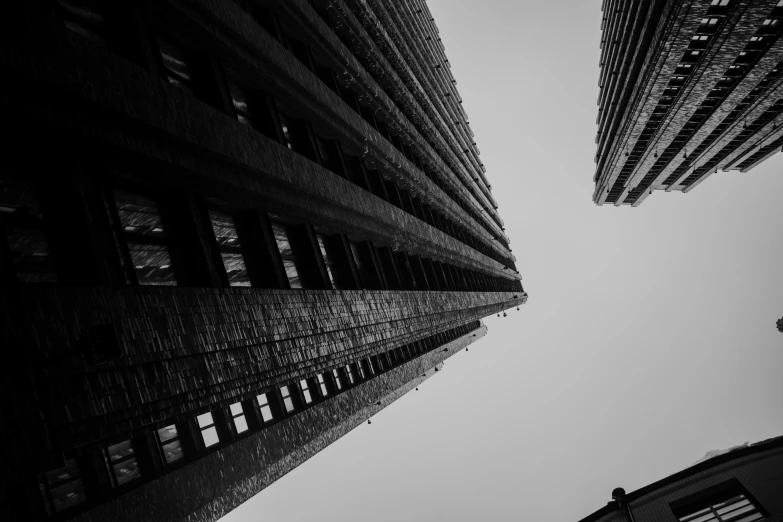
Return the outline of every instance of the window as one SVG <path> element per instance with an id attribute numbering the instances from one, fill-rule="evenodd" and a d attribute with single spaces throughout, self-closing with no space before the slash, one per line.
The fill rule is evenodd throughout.
<path id="1" fill-rule="evenodd" d="M 707 41 L 709 38 L 709 36 L 707 35 L 696 35 L 691 38 L 692 41 Z"/>
<path id="2" fill-rule="evenodd" d="M 248 426 L 246 418 L 244 414 L 243 408 L 241 403 L 238 402 L 230 405 L 230 409 L 232 416 L 233 420 L 237 433 L 241 433 L 248 430 Z"/>
<path id="3" fill-rule="evenodd" d="M 266 393 L 262 393 L 257 396 L 257 400 L 260 410 L 263 422 L 269 422 L 273 419 L 273 415 L 269 404 L 267 395 Z"/>
<path id="4" fill-rule="evenodd" d="M 300 276 L 297 266 L 298 257 L 294 255 L 290 243 L 288 232 L 285 226 L 277 223 L 272 223 L 272 227 L 277 245 L 282 259 L 290 287 L 296 289 L 301 289 L 302 287 Z"/>
<path id="5" fill-rule="evenodd" d="M 156 430 L 156 432 L 160 453 L 167 464 L 170 464 L 183 458 L 184 456 L 183 451 L 176 426 L 172 424 L 163 428 Z"/>
<path id="6" fill-rule="evenodd" d="M 326 386 L 323 374 L 318 374 L 316 378 L 321 394 L 322 397 L 326 397 L 328 394 L 328 390 Z"/>
<path id="7" fill-rule="evenodd" d="M 345 366 L 346 374 L 350 385 L 356 384 L 355 383 L 355 379 L 351 365 L 350 364 Z"/>
<path id="8" fill-rule="evenodd" d="M 764 37 L 762 36 L 754 36 L 750 38 L 751 43 L 752 42 L 757 42 L 762 41 Z"/>
<path id="9" fill-rule="evenodd" d="M 164 39 L 158 37 L 157 42 L 163 65 L 166 71 L 166 77 L 170 84 L 182 89 L 192 94 L 194 93 L 192 75 L 186 60 L 185 53 L 180 49 Z"/>
<path id="10" fill-rule="evenodd" d="M 308 404 L 312 402 L 312 398 L 306 378 L 302 380 L 301 379 L 299 385 L 303 395 L 305 403 Z"/>
<path id="11" fill-rule="evenodd" d="M 242 255 L 240 243 L 233 218 L 227 214 L 210 208 L 209 215 L 220 253 L 228 278 L 230 286 L 240 286 L 247 287 L 251 286 L 244 259 Z"/>
<path id="12" fill-rule="evenodd" d="M 337 289 L 338 287 L 335 281 L 334 273 L 335 269 L 334 267 L 335 263 L 331 260 L 327 253 L 327 250 L 325 244 L 326 238 L 321 234 L 317 234 L 317 238 L 320 250 L 327 270 L 328 276 L 331 282 L 333 288 Z"/>
<path id="13" fill-rule="evenodd" d="M 291 397 L 289 387 L 287 386 L 281 386 L 280 390 L 286 412 L 290 413 L 295 410 L 295 406 Z"/>
<path id="14" fill-rule="evenodd" d="M 114 194 L 120 221 L 139 285 L 163 285 L 170 286 L 176 284 L 175 274 L 172 268 L 166 239 L 157 206 L 152 199 L 137 194 L 115 189 Z"/>
<path id="15" fill-rule="evenodd" d="M 205 447 L 209 447 L 218 443 L 219 442 L 219 438 L 211 412 L 207 412 L 207 413 L 197 416 L 197 420 Z"/>
<path id="16" fill-rule="evenodd" d="M 249 110 L 246 96 L 243 88 L 231 81 L 228 81 L 228 88 L 237 117 L 238 120 L 246 125 L 252 127 L 251 115 Z"/>
<path id="17" fill-rule="evenodd" d="M 51 515 L 56 512 L 61 512 L 86 500 L 83 482 L 80 477 L 80 472 L 75 460 L 67 460 L 64 467 L 47 472 L 39 476 L 39 487 L 47 510 L 47 514 Z"/>
<path id="18" fill-rule="evenodd" d="M 63 18 L 64 23 L 67 29 L 87 39 L 96 44 L 107 45 L 106 36 L 106 27 L 104 19 L 100 13 L 100 2 L 85 0 L 59 0 L 59 10 Z"/>
<path id="19" fill-rule="evenodd" d="M 712 0 L 711 4 L 709 5 L 714 6 L 727 6 L 730 2 L 732 0 Z"/>
<path id="20" fill-rule="evenodd" d="M 364 364 L 358 363 L 357 362 L 356 366 L 360 379 L 364 380 L 366 379 L 364 370 L 363 365 Z"/>
<path id="21" fill-rule="evenodd" d="M 766 19 L 762 22 L 762 26 L 769 27 L 773 27 L 779 24 L 779 20 L 775 19 Z"/>
<path id="22" fill-rule="evenodd" d="M 342 384 L 338 369 L 333 369 L 332 372 L 333 378 L 335 383 L 335 387 L 339 390 L 343 389 L 342 388 Z"/>
<path id="23" fill-rule="evenodd" d="M 135 456 L 131 441 L 127 440 L 104 449 L 104 459 L 114 487 L 119 487 L 141 476 L 139 466 Z"/>
<path id="24" fill-rule="evenodd" d="M 759 508 L 750 500 L 742 487 L 736 481 L 733 485 L 719 493 L 712 494 L 681 507 L 672 506 L 675 514 L 680 522 L 752 522 L 763 519 L 764 515 Z"/>
<path id="25" fill-rule="evenodd" d="M 718 18 L 710 18 L 708 19 L 702 19 L 701 23 L 703 27 L 704 26 L 712 27 L 716 26 L 719 20 Z"/>
<path id="26" fill-rule="evenodd" d="M 36 196 L 31 185 L 6 179 L 0 179 L 0 213 L 3 219 L 7 242 L 10 251 L 12 262 L 16 270 L 19 281 L 24 282 L 48 283 L 57 281 L 57 277 L 43 226 L 43 222 Z"/>

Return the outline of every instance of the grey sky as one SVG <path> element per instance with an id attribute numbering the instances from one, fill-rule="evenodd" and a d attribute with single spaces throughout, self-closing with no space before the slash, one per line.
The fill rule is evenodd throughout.
<path id="1" fill-rule="evenodd" d="M 783 337 L 774 324 L 783 314 L 783 155 L 779 154 L 749 173 L 717 173 L 688 194 L 655 192 L 638 208 L 597 207 L 591 202 L 601 13 L 599 0 L 542 1 L 522 0 L 429 0 L 493 187 L 530 301 L 506 318 L 485 320 L 491 332 L 470 351 L 451 357 L 440 374 L 322 452 L 226 517 L 223 521 L 374 521 L 577 520 L 606 504 L 615 486 L 631 491 L 684 468 L 710 450 L 783 434 Z"/>

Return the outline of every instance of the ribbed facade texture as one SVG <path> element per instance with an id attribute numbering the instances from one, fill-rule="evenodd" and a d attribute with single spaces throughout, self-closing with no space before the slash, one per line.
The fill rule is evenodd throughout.
<path id="1" fill-rule="evenodd" d="M 718 170 L 747 172 L 780 150 L 783 145 L 783 86 L 783 42 L 779 39 L 783 25 L 783 1 L 772 0 L 605 0 L 603 4 L 598 125 L 594 200 L 596 204 L 639 205 L 655 190 L 689 192 Z"/>
<path id="2" fill-rule="evenodd" d="M 480 320 L 528 300 L 436 27 L 424 0 L 163 0 L 157 1 L 31 0 L 5 5 L 0 60 L 4 76 L 0 89 L 6 134 L 0 182 L 0 307 L 2 370 L 0 520 L 160 520 L 215 521 L 442 368 L 444 360 L 487 333 Z"/>

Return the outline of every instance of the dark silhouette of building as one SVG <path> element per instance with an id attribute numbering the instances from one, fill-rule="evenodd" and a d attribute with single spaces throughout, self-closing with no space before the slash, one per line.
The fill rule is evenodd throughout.
<path id="1" fill-rule="evenodd" d="M 779 331 L 783 332 L 783 318 L 777 321 L 777 327 Z"/>
<path id="2" fill-rule="evenodd" d="M 778 0 L 743 1 L 739 0 L 605 0 L 603 10 L 598 106 L 599 104 L 594 203 L 638 206 L 654 190 L 689 192 L 719 169 L 746 172 L 779 151 L 783 145 L 783 100 L 779 87 L 783 79 L 783 44 L 779 39 L 783 25 L 783 4 Z"/>
<path id="3" fill-rule="evenodd" d="M 783 520 L 783 437 L 778 437 L 750 445 L 743 445 L 726 452 L 709 452 L 717 455 L 703 460 L 684 470 L 628 494 L 620 487 L 611 492 L 613 501 L 579 522 L 730 522 L 779 521 Z"/>
<path id="4" fill-rule="evenodd" d="M 2 404 L 1 520 L 216 520 L 440 369 L 445 359 L 485 334 L 481 319 L 527 301 L 434 21 L 423 0 L 163 0 L 157 1 L 32 0 L 4 5 L 1 59 L 4 167 L 0 175 Z"/>

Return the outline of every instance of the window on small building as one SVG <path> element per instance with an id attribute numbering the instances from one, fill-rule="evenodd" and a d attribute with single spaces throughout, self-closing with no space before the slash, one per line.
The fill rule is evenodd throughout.
<path id="1" fill-rule="evenodd" d="M 269 404 L 267 395 L 266 393 L 262 393 L 257 396 L 257 400 L 260 410 L 263 422 L 269 422 L 273 420 L 273 416 L 271 408 Z"/>
<path id="2" fill-rule="evenodd" d="M 50 283 L 58 281 L 44 229 L 43 221 L 34 190 L 30 184 L 8 179 L 0 179 L 0 211 L 13 264 L 20 282 L 31 283 Z"/>
<path id="3" fill-rule="evenodd" d="M 158 48 L 161 56 L 163 66 L 166 72 L 166 77 L 169 83 L 194 95 L 192 73 L 188 65 L 184 51 L 165 39 L 157 37 Z"/>
<path id="4" fill-rule="evenodd" d="M 209 213 L 210 219 L 224 266 L 231 286 L 238 286 L 249 287 L 251 285 L 242 253 L 239 237 L 237 233 L 233 218 L 228 214 L 210 208 Z"/>
<path id="5" fill-rule="evenodd" d="M 296 289 L 302 289 L 300 275 L 297 267 L 298 257 L 294 255 L 291 247 L 288 233 L 284 225 L 276 223 L 272 223 L 272 227 L 277 245 L 280 253 L 289 283 L 290 287 Z"/>
<path id="6" fill-rule="evenodd" d="M 176 425 L 173 424 L 156 430 L 156 434 L 160 453 L 167 464 L 170 464 L 184 458 L 183 450 Z"/>
<path id="7" fill-rule="evenodd" d="M 316 378 L 321 394 L 322 397 L 326 397 L 328 395 L 328 391 L 323 374 L 318 374 Z"/>
<path id="8" fill-rule="evenodd" d="M 238 402 L 230 405 L 230 409 L 232 416 L 233 420 L 237 433 L 241 433 L 249 429 L 246 418 L 244 414 L 243 408 L 241 403 Z"/>
<path id="9" fill-rule="evenodd" d="M 312 396 L 306 379 L 302 379 L 299 384 L 305 403 L 308 404 L 312 402 Z"/>
<path id="10" fill-rule="evenodd" d="M 141 475 L 138 463 L 135 456 L 131 441 L 127 440 L 104 449 L 104 460 L 112 482 L 113 487 L 119 487 L 133 480 L 140 478 Z"/>
<path id="11" fill-rule="evenodd" d="M 42 474 L 38 477 L 40 490 L 48 515 L 58 513 L 86 501 L 84 485 L 80 476 L 80 472 L 75 460 L 66 460 L 66 466 Z"/>
<path id="12" fill-rule="evenodd" d="M 163 285 L 167 286 L 176 285 L 176 280 L 169 255 L 168 244 L 160 218 L 157 206 L 152 199 L 137 194 L 115 189 L 114 194 L 118 212 L 124 235 L 138 281 L 140 285 Z"/>
<path id="13" fill-rule="evenodd" d="M 737 484 L 725 490 L 708 496 L 683 506 L 673 508 L 674 513 L 680 522 L 751 522 L 762 520 L 764 516 L 759 507 L 750 500 L 742 487 Z"/>
<path id="14" fill-rule="evenodd" d="M 213 446 L 219 442 L 219 438 L 213 417 L 211 411 L 197 416 L 197 420 L 205 447 Z"/>
<path id="15" fill-rule="evenodd" d="M 343 389 L 342 388 L 342 384 L 338 369 L 333 369 L 332 372 L 333 378 L 335 383 L 335 387 L 339 390 Z"/>
<path id="16" fill-rule="evenodd" d="M 286 412 L 290 413 L 295 410 L 295 406 L 292 399 L 290 390 L 288 386 L 282 386 L 280 389 L 281 395 Z"/>

